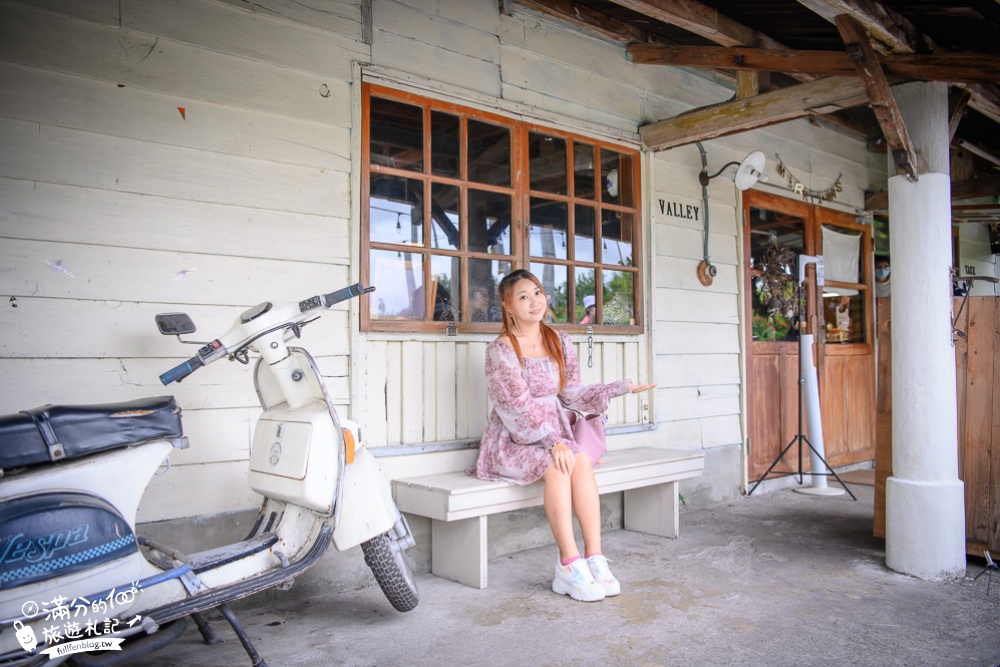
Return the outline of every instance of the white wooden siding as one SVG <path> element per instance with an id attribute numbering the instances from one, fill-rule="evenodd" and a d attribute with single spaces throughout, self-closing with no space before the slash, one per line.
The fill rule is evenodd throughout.
<path id="1" fill-rule="evenodd" d="M 490 409 L 485 378 L 485 357 L 486 341 L 393 339 L 366 341 L 363 365 L 365 373 L 366 398 L 359 414 L 364 426 L 364 439 L 369 446 L 420 444 L 477 439 L 484 430 Z M 595 342 L 592 368 L 587 366 L 587 344 L 582 340 L 575 341 L 575 348 L 581 363 L 581 381 L 585 384 L 631 378 L 637 383 L 647 381 L 646 355 L 641 352 L 641 338 Z M 644 396 L 628 395 L 612 400 L 608 413 L 610 426 L 644 423 L 648 421 L 643 405 Z"/>
<path id="2" fill-rule="evenodd" d="M 252 421 L 260 414 L 249 365 L 219 362 L 177 385 L 162 387 L 157 376 L 193 350 L 155 332 L 153 314 L 184 309 L 200 326 L 195 338 L 219 336 L 242 310 L 262 300 L 296 300 L 349 282 L 352 60 L 367 61 L 371 48 L 362 42 L 359 6 L 340 2 L 322 13 L 285 0 L 248 4 L 199 0 L 165 3 L 137 0 L 78 2 L 47 0 L 0 3 L 0 232 L 3 260 L 0 272 L 0 410 L 13 411 L 47 403 L 109 402 L 172 393 L 182 407 L 191 449 L 173 452 L 170 473 L 153 479 L 142 506 L 141 521 L 249 508 L 258 502 L 245 480 Z M 306 329 L 303 343 L 315 356 L 335 402 L 347 411 L 349 400 L 349 316 L 345 305 Z"/>

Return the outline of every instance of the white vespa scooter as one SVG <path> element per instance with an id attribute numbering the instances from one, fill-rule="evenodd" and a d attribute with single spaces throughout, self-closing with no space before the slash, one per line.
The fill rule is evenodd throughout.
<path id="1" fill-rule="evenodd" d="M 257 522 L 243 542 L 187 555 L 135 535 L 136 510 L 146 485 L 174 448 L 187 448 L 178 408 L 170 396 L 107 405 L 49 406 L 0 418 L 0 667 L 39 665 L 126 665 L 136 657 L 164 647 L 183 633 L 187 617 L 192 617 L 209 643 L 215 638 L 199 612 L 216 608 L 232 625 L 255 665 L 266 665 L 225 603 L 276 586 L 286 586 L 321 557 L 331 542 L 340 551 L 359 545 L 383 592 L 398 611 L 410 611 L 418 602 L 417 589 L 403 551 L 414 544 L 408 526 L 392 500 L 390 484 L 360 441 L 356 427 L 339 419 L 314 360 L 304 349 L 287 345 L 327 307 L 373 290 L 359 284 L 287 305 L 264 303 L 244 312 L 225 335 L 201 347 L 195 356 L 160 377 L 163 384 L 179 381 L 199 368 L 222 358 L 248 363 L 251 351 L 260 355 L 253 375 L 263 411 L 255 427 L 249 463 L 249 483 L 264 499 Z M 180 336 L 196 330 L 186 313 L 157 315 L 161 333 Z"/>

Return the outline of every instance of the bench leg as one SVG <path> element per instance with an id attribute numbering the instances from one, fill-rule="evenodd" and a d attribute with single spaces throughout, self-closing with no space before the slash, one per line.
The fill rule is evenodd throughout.
<path id="1" fill-rule="evenodd" d="M 677 482 L 670 482 L 652 486 L 624 491 L 624 525 L 626 529 L 664 537 L 675 538 L 679 536 L 679 511 Z"/>
<path id="2" fill-rule="evenodd" d="M 432 574 L 479 589 L 485 589 L 487 585 L 487 517 L 482 516 L 457 521 L 447 522 L 432 519 Z"/>

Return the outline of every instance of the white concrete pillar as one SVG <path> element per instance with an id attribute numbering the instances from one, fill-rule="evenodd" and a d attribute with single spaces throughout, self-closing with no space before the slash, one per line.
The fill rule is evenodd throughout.
<path id="1" fill-rule="evenodd" d="M 897 175 L 889 155 L 889 214 L 890 224 L 893 412 L 892 416 L 893 474 L 886 482 L 886 563 L 891 569 L 925 579 L 938 579 L 964 575 L 966 569 L 964 487 L 958 476 L 958 453 L 955 360 L 951 328 L 951 219 L 947 85 L 943 83 L 912 83 L 892 88 L 918 159 L 918 182 L 910 182 L 905 175 Z"/>

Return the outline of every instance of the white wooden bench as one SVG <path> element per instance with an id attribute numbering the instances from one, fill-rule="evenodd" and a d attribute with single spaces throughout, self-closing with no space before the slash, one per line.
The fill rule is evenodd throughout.
<path id="1" fill-rule="evenodd" d="M 487 588 L 487 518 L 490 514 L 543 505 L 543 484 L 539 483 L 523 486 L 505 482 L 482 481 L 460 470 L 397 479 L 393 481 L 395 499 L 400 511 L 429 518 L 432 522 L 432 572 L 436 575 L 480 589 Z M 624 491 L 624 525 L 626 529 L 675 539 L 679 533 L 678 480 L 701 476 L 704 466 L 704 454 L 699 451 L 684 451 L 645 447 L 610 450 L 595 469 L 600 494 Z"/>

